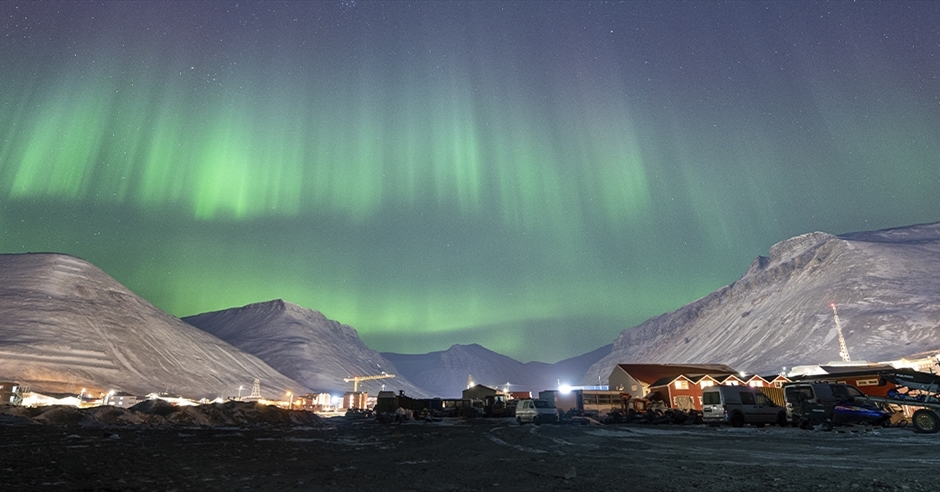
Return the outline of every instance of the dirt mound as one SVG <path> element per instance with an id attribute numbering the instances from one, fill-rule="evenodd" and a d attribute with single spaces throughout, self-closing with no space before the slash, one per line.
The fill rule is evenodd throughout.
<path id="1" fill-rule="evenodd" d="M 147 400 L 127 409 L 109 406 L 102 406 L 84 409 L 68 406 L 51 406 L 40 410 L 21 407 L 0 407 L 0 413 L 27 419 L 33 422 L 46 425 L 92 427 L 137 426 L 158 427 L 171 426 L 199 426 L 272 427 L 306 426 L 315 427 L 323 425 L 323 420 L 313 412 L 299 411 L 290 411 L 271 406 L 256 403 L 230 402 L 191 406 L 175 406 L 163 400 Z"/>
<path id="2" fill-rule="evenodd" d="M 36 422 L 48 425 L 69 426 L 77 425 L 83 415 L 81 410 L 75 407 L 58 405 L 49 407 L 40 414 L 31 419 Z"/>
<path id="3" fill-rule="evenodd" d="M 140 402 L 130 408 L 130 410 L 144 414 L 166 416 L 181 408 L 164 400 L 156 399 L 149 399 Z"/>

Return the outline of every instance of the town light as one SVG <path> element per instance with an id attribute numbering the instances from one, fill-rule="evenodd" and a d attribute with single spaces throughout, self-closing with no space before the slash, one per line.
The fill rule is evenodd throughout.
<path id="1" fill-rule="evenodd" d="M 293 397 L 292 392 L 289 391 L 286 393 L 289 398 L 289 404 L 288 408 L 289 410 L 292 409 L 292 401 Z"/>
<path id="2" fill-rule="evenodd" d="M 240 396 L 243 389 L 243 387 L 241 384 L 238 389 L 238 395 L 236 399 L 236 400 L 240 400 L 241 397 Z"/>
<path id="3" fill-rule="evenodd" d="M 566 384 L 563 384 L 558 387 L 560 393 L 564 394 L 568 394 L 572 391 L 572 387 L 571 386 Z"/>

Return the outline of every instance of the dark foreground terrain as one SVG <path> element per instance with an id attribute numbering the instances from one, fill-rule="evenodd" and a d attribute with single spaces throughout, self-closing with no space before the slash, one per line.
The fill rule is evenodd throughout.
<path id="1" fill-rule="evenodd" d="M 520 426 L 509 420 L 448 421 L 429 423 L 384 424 L 335 418 L 316 426 L 286 428 L 186 427 L 166 428 L 57 426 L 8 421 L 0 422 L 0 482 L 3 490 L 237 490 L 555 490 L 598 491 L 621 490 L 656 491 L 685 490 L 735 491 L 754 490 L 842 491 L 884 490 L 933 491 L 939 487 L 940 437 L 897 428 L 850 432 L 801 430 L 794 428 L 710 428 L 703 426 L 576 426 L 564 425 Z"/>

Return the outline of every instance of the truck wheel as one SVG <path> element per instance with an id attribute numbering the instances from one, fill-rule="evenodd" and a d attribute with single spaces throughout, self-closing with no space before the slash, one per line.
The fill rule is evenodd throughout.
<path id="1" fill-rule="evenodd" d="M 940 417 L 930 409 L 921 409 L 914 412 L 912 419 L 913 424 L 917 432 L 926 433 L 935 433 L 940 431 Z"/>
<path id="2" fill-rule="evenodd" d="M 781 427 L 786 427 L 788 426 L 788 422 L 785 413 L 782 412 L 778 414 L 778 415 L 776 423 Z"/>
<path id="3" fill-rule="evenodd" d="M 516 419 L 518 424 L 521 425 L 523 425 L 523 421 L 522 421 L 521 417 L 517 417 Z"/>
<path id="4" fill-rule="evenodd" d="M 738 428 L 743 427 L 744 423 L 744 418 L 743 414 L 739 413 L 736 413 L 732 415 L 731 419 L 731 423 L 732 427 L 736 427 Z"/>

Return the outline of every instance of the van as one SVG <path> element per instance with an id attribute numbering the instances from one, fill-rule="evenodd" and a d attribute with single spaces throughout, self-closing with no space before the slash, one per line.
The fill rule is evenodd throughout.
<path id="1" fill-rule="evenodd" d="M 744 386 L 721 385 L 704 388 L 702 396 L 703 414 L 703 421 L 712 426 L 717 426 L 723 424 L 729 424 L 734 427 L 741 427 L 746 424 L 752 424 L 758 426 L 769 424 L 787 425 L 786 410 L 773 402 L 770 398 L 755 388 Z"/>
<path id="2" fill-rule="evenodd" d="M 519 424 L 530 423 L 540 424 L 541 423 L 557 423 L 559 419 L 558 411 L 555 407 L 553 402 L 543 399 L 522 399 L 517 402 L 515 410 L 516 419 Z"/>
<path id="3" fill-rule="evenodd" d="M 793 425 L 807 426 L 821 423 L 852 424 L 858 423 L 878 425 L 890 419 L 890 414 L 867 400 L 867 396 L 854 386 L 842 383 L 820 382 L 800 382 L 785 384 L 784 389 L 787 419 Z"/>

